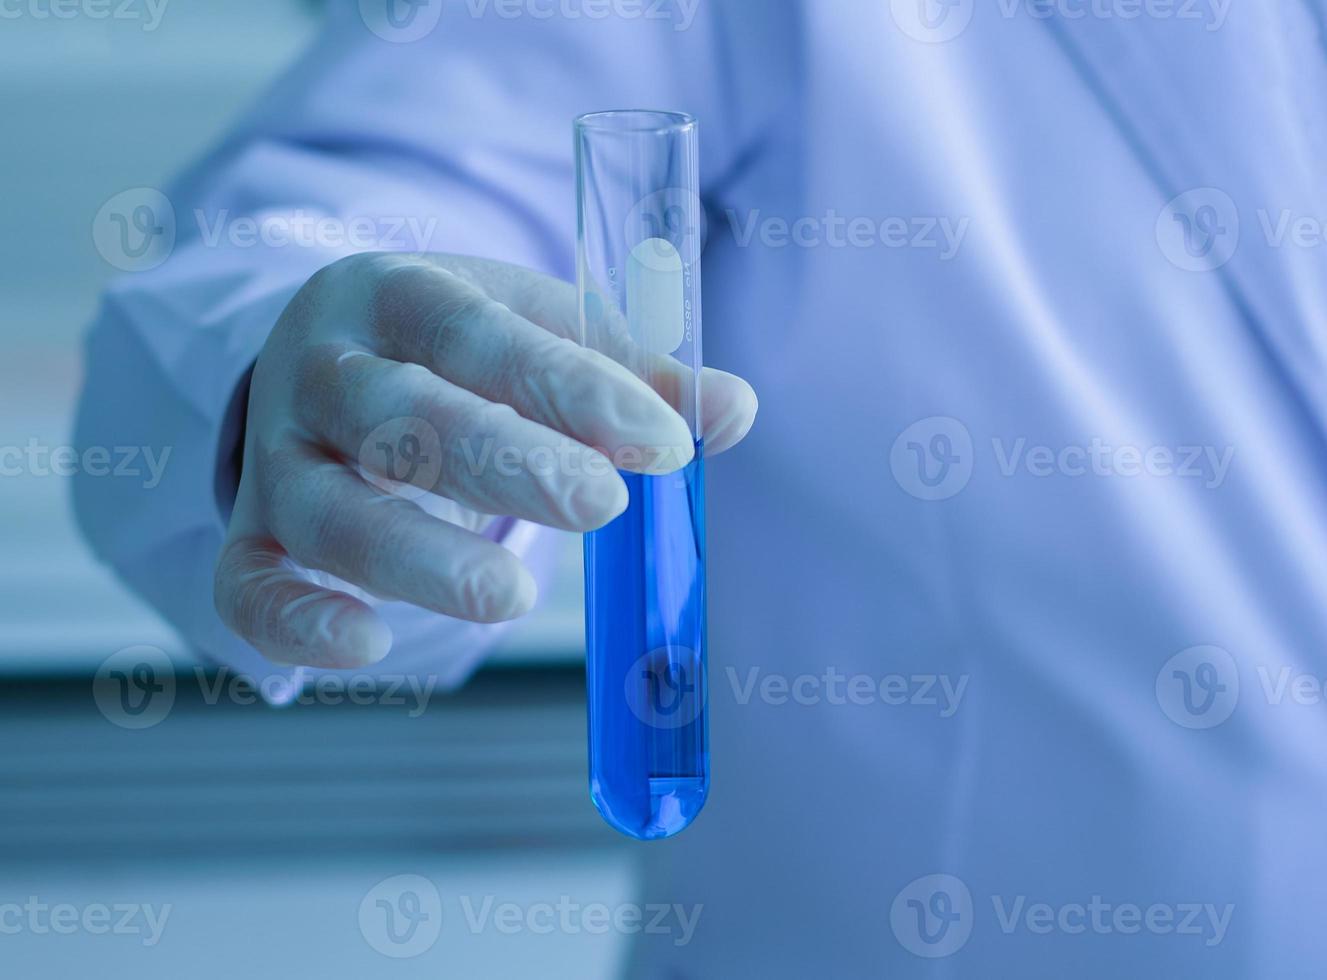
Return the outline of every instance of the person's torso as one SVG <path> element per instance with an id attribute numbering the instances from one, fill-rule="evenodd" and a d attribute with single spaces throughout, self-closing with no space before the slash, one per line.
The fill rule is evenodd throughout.
<path id="1" fill-rule="evenodd" d="M 1324 246 L 1327 56 L 1308 5 L 1171 4 L 1129 17 L 1130 4 L 1060 4 L 1085 16 L 1039 18 L 1024 5 L 907 2 L 804 6 L 790 22 L 801 94 L 752 160 L 712 200 L 704 285 L 707 360 L 751 378 L 763 403 L 749 442 L 709 467 L 711 803 L 692 829 L 650 851 L 650 898 L 704 906 L 694 938 L 642 937 L 636 973 L 645 978 L 941 976 L 1309 976 L 1327 851 L 1314 829 L 1327 801 L 1324 578 L 1327 526 Z"/>

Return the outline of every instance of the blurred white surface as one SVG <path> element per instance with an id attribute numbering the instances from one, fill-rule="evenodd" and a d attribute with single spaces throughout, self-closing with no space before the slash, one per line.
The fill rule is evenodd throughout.
<path id="1" fill-rule="evenodd" d="M 0 19 L 0 119 L 5 120 L 5 151 L 0 158 L 0 314 L 0 448 L 68 445 L 80 379 L 80 338 L 96 308 L 98 292 L 113 273 L 96 252 L 91 236 L 92 220 L 105 200 L 130 187 L 158 186 L 202 152 L 305 44 L 317 25 L 310 4 L 288 0 L 168 0 L 161 24 L 150 33 L 137 21 L 21 17 Z M 613 973 L 625 940 L 614 933 L 471 930 L 460 898 L 481 904 L 487 896 L 526 908 L 566 896 L 616 907 L 629 900 L 631 875 L 620 854 L 479 853 L 470 858 L 424 853 L 372 860 L 330 849 L 327 862 L 142 861 L 155 847 L 149 836 L 131 853 L 101 855 L 121 863 L 42 860 L 5 870 L 0 906 L 35 901 L 79 907 L 125 902 L 173 906 L 159 944 L 145 948 L 138 936 L 22 931 L 0 937 L 0 976 L 29 978 L 258 977 L 606 977 Z M 0 673 L 90 672 L 117 648 L 149 643 L 179 653 L 172 633 L 92 559 L 72 522 L 67 479 L 27 473 L 0 477 Z M 443 901 L 442 932 L 434 946 L 414 959 L 393 959 L 376 952 L 358 923 L 361 901 L 378 882 L 398 874 L 420 874 L 435 884 Z M 578 656 L 582 642 L 578 541 L 568 536 L 560 585 L 511 635 L 502 660 Z M 46 769 L 51 787 L 27 790 L 32 806 L 65 807 L 61 795 L 80 787 L 97 806 L 119 805 L 119 789 L 70 782 L 71 766 Z M 34 744 L 51 749 L 55 720 L 30 719 L 11 761 L 40 766 Z M 182 720 L 175 742 L 187 744 L 201 729 Z M 165 814 L 189 799 L 186 786 L 161 804 Z M 197 776 L 208 786 L 217 782 L 205 766 Z M 240 727 L 220 736 L 232 749 Z M 583 752 L 580 728 L 567 743 Z M 360 793 L 343 781 L 328 787 Z"/>
<path id="2" fill-rule="evenodd" d="M 90 227 L 103 202 L 129 187 L 158 186 L 208 148 L 229 123 L 301 49 L 317 27 L 312 5 L 294 0 L 168 0 L 156 28 L 148 30 L 148 4 L 135 4 L 142 19 L 21 16 L 0 21 L 0 118 L 5 120 L 7 151 L 0 158 L 0 297 L 0 328 L 6 356 L 0 363 L 0 448 L 68 445 L 80 378 L 80 337 L 95 311 L 99 291 L 113 272 L 94 249 Z M 94 669 L 106 656 L 129 644 L 150 644 L 181 653 L 173 634 L 89 555 L 72 520 L 66 479 L 27 474 L 0 477 L 0 624 L 0 671 L 44 672 Z M 578 539 L 567 536 L 557 585 L 543 597 L 538 610 L 513 630 L 497 659 L 523 661 L 575 657 L 583 647 Z"/>
<path id="3" fill-rule="evenodd" d="M 589 852 L 573 854 L 431 858 L 379 864 L 342 862 L 271 870 L 261 866 L 151 866 L 65 873 L 10 871 L 0 889 L 0 909 L 33 901 L 49 906 L 67 905 L 82 912 L 92 906 L 139 906 L 125 934 L 94 934 L 80 927 L 66 936 L 49 930 L 49 913 L 7 913 L 3 955 L 4 975 L 37 980 L 91 976 L 106 980 L 140 980 L 149 977 L 231 980 L 236 977 L 374 977 L 473 980 L 583 980 L 614 975 L 630 938 L 626 931 L 602 930 L 591 905 L 604 905 L 611 914 L 635 902 L 630 865 L 622 855 Z M 393 944 L 379 899 L 398 904 L 406 892 L 389 880 L 401 875 L 417 876 L 436 889 L 442 916 L 420 922 L 409 943 Z M 159 924 L 159 941 L 150 946 L 149 923 Z M 409 935 L 405 918 L 396 919 L 398 937 Z M 428 903 L 433 894 L 416 879 L 414 883 Z M 551 905 L 556 927 L 545 932 Z"/>

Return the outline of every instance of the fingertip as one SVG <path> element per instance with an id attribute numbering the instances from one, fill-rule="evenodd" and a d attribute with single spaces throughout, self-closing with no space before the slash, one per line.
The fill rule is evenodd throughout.
<path id="1" fill-rule="evenodd" d="M 517 583 L 510 613 L 506 618 L 511 619 L 518 618 L 527 614 L 534 608 L 538 597 L 538 584 L 533 575 L 525 565 L 518 561 Z"/>
<path id="2" fill-rule="evenodd" d="M 366 604 L 340 593 L 320 592 L 309 594 L 289 604 L 282 612 L 293 642 L 263 653 L 272 661 L 290 666 L 304 666 L 327 669 L 350 669 L 366 667 L 384 660 L 394 643 L 390 627 Z"/>
<path id="3" fill-rule="evenodd" d="M 695 439 L 691 428 L 677 411 L 671 411 L 672 419 L 672 429 L 667 440 L 663 441 L 664 446 L 669 447 L 678 463 L 677 468 L 687 465 L 695 456 Z"/>
<path id="4" fill-rule="evenodd" d="M 746 431 L 749 429 L 759 411 L 759 398 L 754 388 L 749 382 L 742 378 L 734 375 L 729 375 L 735 384 L 736 392 L 736 399 L 741 415 L 747 420 Z"/>
<path id="5" fill-rule="evenodd" d="M 462 595 L 460 605 L 466 612 L 465 618 L 478 623 L 491 624 L 508 621 L 525 615 L 534 607 L 538 594 L 538 585 L 532 574 L 518 558 L 508 552 L 507 557 L 496 561 L 490 560 L 466 578 L 461 586 Z"/>
<path id="6" fill-rule="evenodd" d="M 607 519 L 603 523 L 609 523 L 625 512 L 630 503 L 630 494 L 625 482 L 619 475 L 613 474 L 612 484 L 614 488 L 610 504 L 606 507 Z"/>
<path id="7" fill-rule="evenodd" d="M 705 394 L 705 452 L 707 456 L 721 453 L 739 443 L 749 434 L 759 410 L 759 400 L 753 387 L 743 378 L 724 372 L 715 371 L 709 376 Z"/>
<path id="8" fill-rule="evenodd" d="M 600 421 L 613 420 L 606 430 L 594 435 L 602 437 L 589 440 L 594 445 L 608 446 L 616 451 L 610 453 L 618 469 L 649 473 L 665 473 L 685 465 L 694 455 L 694 436 L 691 427 L 679 412 L 656 392 L 641 384 L 640 389 L 646 394 L 628 410 L 600 412 Z"/>
<path id="9" fill-rule="evenodd" d="M 634 468 L 642 474 L 658 476 L 673 473 L 689 465 L 695 459 L 696 445 L 684 423 L 683 425 L 687 438 L 653 448 L 644 453 L 641 466 Z"/>
<path id="10" fill-rule="evenodd" d="M 628 489 L 622 478 L 615 472 L 610 471 L 602 476 L 591 477 L 579 481 L 570 493 L 567 508 L 571 526 L 570 530 L 585 532 L 596 530 L 614 520 L 625 511 L 630 501 Z"/>
<path id="11" fill-rule="evenodd" d="M 345 623 L 334 631 L 334 645 L 342 651 L 346 666 L 363 667 L 381 662 L 390 652 L 394 639 L 391 629 L 382 618 L 370 611 L 366 613 L 348 616 Z"/>
<path id="12" fill-rule="evenodd" d="M 650 440 L 641 440 L 632 447 L 624 448 L 621 459 L 622 469 L 647 475 L 664 475 L 675 472 L 690 464 L 695 457 L 696 442 L 690 426 L 676 410 L 667 407 L 666 418 L 659 426 Z"/>

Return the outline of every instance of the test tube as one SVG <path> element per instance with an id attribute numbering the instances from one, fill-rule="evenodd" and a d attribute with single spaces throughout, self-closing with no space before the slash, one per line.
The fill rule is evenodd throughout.
<path id="1" fill-rule="evenodd" d="M 703 442 L 699 406 L 701 364 L 700 259 L 703 219 L 699 195 L 696 119 L 678 112 L 622 110 L 584 114 L 575 123 L 578 194 L 578 279 L 582 343 L 612 356 L 663 393 L 689 426 L 695 443 L 695 458 L 680 470 L 659 476 L 621 472 L 631 495 L 627 510 L 605 527 L 584 537 L 590 790 L 593 802 L 610 826 L 641 841 L 668 837 L 688 826 L 704 804 L 710 782 L 706 708 L 706 623 Z"/>

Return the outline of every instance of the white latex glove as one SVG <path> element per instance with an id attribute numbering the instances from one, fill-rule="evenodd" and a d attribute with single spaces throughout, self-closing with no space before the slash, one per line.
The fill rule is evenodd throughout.
<path id="1" fill-rule="evenodd" d="M 393 640 L 387 626 L 366 602 L 312 582 L 305 569 L 324 571 L 384 599 L 400 599 L 455 618 L 491 623 L 523 615 L 536 601 L 535 581 L 515 554 L 478 532 L 498 514 L 574 531 L 589 531 L 608 523 L 628 506 L 627 488 L 615 468 L 662 473 L 687 464 L 695 452 L 688 426 L 668 402 L 684 381 L 681 364 L 653 362 L 649 372 L 658 392 L 612 358 L 576 345 L 577 293 L 573 285 L 509 264 L 467 257 L 381 253 L 351 256 L 323 269 L 304 285 L 281 316 L 258 358 L 252 378 L 240 485 L 215 579 L 215 602 L 224 622 L 273 662 L 335 668 L 362 667 L 385 657 Z M 744 436 L 754 420 L 757 399 L 747 382 L 708 368 L 702 378 L 702 413 L 707 455 L 728 448 Z"/>

